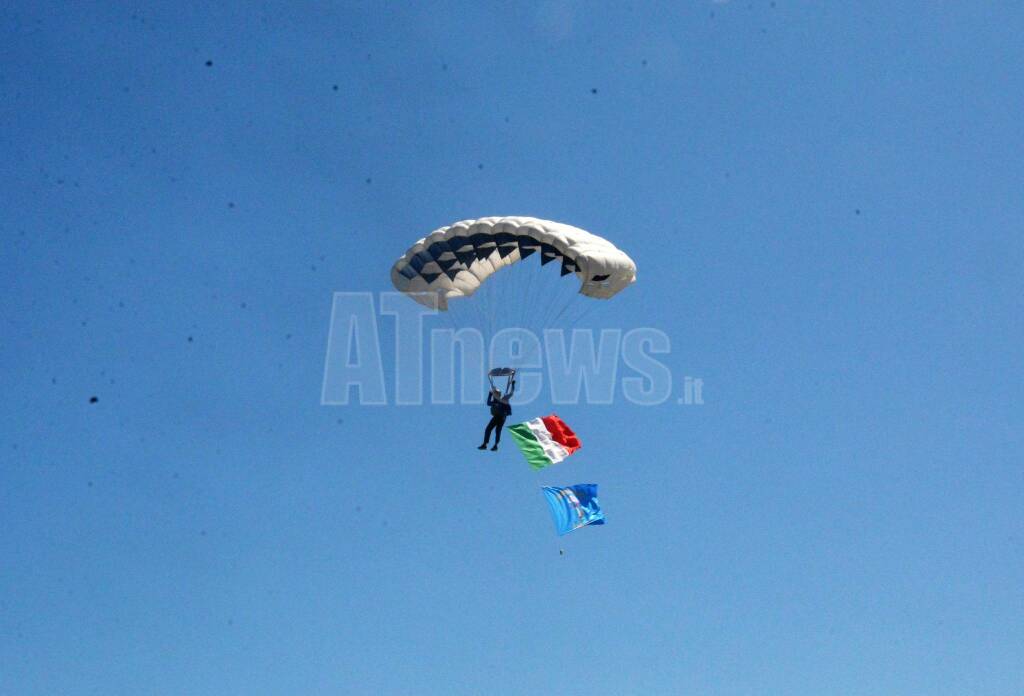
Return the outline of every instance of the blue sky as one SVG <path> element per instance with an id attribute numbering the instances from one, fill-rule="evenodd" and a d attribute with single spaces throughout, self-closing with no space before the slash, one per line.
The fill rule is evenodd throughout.
<path id="1" fill-rule="evenodd" d="M 0 694 L 660 693 L 666 694 L 1012 694 L 1024 692 L 1024 579 L 1022 507 L 1024 120 L 1023 12 L 1004 3 L 531 3 L 119 5 L 12 2 L 0 10 L 0 221 L 3 305 L 0 355 Z M 388 290 L 388 267 L 413 239 L 457 219 L 520 213 L 573 223 L 612 238 L 638 262 L 640 279 L 592 320 L 596 327 L 656 326 L 672 337 L 671 372 L 703 378 L 705 405 L 560 407 L 586 444 L 574 459 L 538 475 L 508 447 L 495 454 L 474 450 L 487 411 L 482 406 L 330 407 L 319 405 L 332 292 Z M 556 538 L 539 486 L 597 481 L 608 524 Z"/>

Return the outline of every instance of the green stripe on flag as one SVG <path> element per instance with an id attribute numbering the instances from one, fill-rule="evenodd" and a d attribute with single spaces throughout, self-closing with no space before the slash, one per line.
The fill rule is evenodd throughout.
<path id="1" fill-rule="evenodd" d="M 520 423 L 510 427 L 509 431 L 515 442 L 526 458 L 530 466 L 536 469 L 541 469 L 550 465 L 551 461 L 544 452 L 535 436 L 534 436 L 527 423 Z"/>

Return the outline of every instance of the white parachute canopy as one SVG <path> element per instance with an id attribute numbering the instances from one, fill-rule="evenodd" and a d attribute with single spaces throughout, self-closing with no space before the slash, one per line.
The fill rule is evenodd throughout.
<path id="1" fill-rule="evenodd" d="M 470 297 L 498 270 L 514 265 L 536 253 L 542 266 L 556 260 L 560 266 L 561 276 L 572 274 L 580 281 L 579 293 L 589 298 L 609 299 L 636 280 L 636 266 L 631 258 L 606 239 L 567 224 L 529 217 L 487 217 L 463 221 L 436 230 L 414 244 L 392 265 L 391 276 L 394 287 L 424 305 L 447 311 L 449 299 Z"/>

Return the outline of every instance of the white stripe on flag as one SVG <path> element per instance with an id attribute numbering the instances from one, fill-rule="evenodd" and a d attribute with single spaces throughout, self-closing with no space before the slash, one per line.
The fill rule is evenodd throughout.
<path id="1" fill-rule="evenodd" d="M 550 460 L 552 464 L 559 463 L 569 456 L 569 452 L 563 446 L 552 439 L 542 419 L 539 417 L 526 422 L 531 432 L 536 438 L 546 457 Z"/>

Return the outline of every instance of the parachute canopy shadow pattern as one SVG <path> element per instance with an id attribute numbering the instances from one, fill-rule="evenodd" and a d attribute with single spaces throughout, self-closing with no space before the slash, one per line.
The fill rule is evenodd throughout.
<path id="1" fill-rule="evenodd" d="M 580 293 L 591 298 L 609 299 L 636 280 L 636 266 L 631 258 L 606 239 L 566 224 L 528 217 L 487 217 L 463 221 L 436 230 L 414 244 L 392 266 L 391 277 L 394 287 L 422 304 L 447 311 L 449 298 L 470 297 L 490 275 L 537 252 L 542 266 L 556 260 L 561 264 L 561 276 L 573 274 L 581 281 Z"/>

